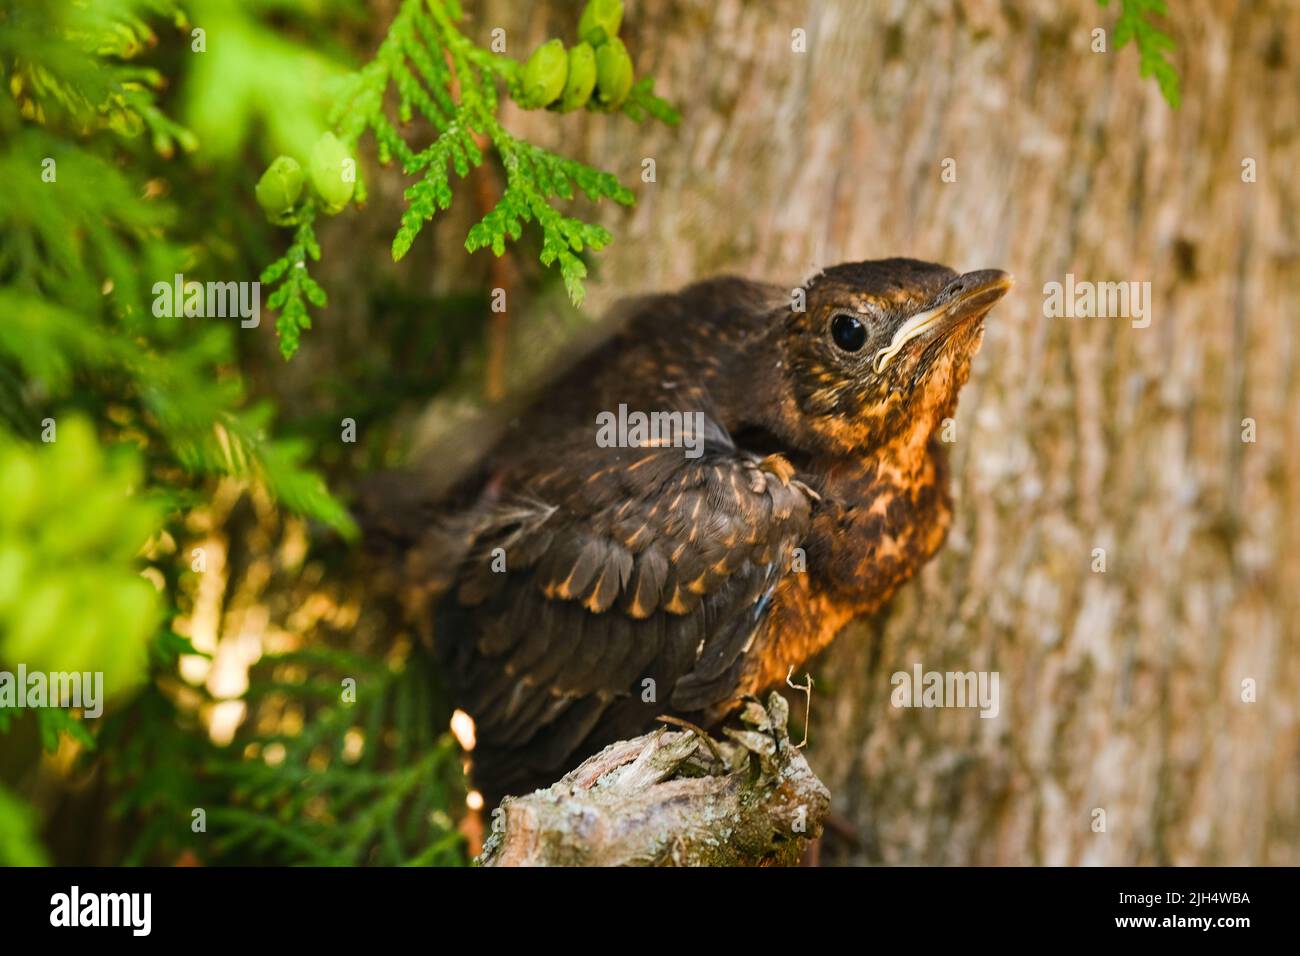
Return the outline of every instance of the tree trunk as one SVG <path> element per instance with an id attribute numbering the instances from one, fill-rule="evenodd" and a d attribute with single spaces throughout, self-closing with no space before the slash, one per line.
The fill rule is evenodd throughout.
<path id="1" fill-rule="evenodd" d="M 1114 50 L 1115 9 L 1086 0 L 770 3 L 729 0 L 631 0 L 623 32 L 635 61 L 685 113 L 677 130 L 593 115 L 507 114 L 509 128 L 615 171 L 637 187 L 637 208 L 603 212 L 616 239 L 597 259 L 587 307 L 595 313 L 615 298 L 729 271 L 792 284 L 835 261 L 908 255 L 965 269 L 1004 267 L 1020 284 L 994 312 L 957 420 L 953 459 L 958 512 L 945 550 L 879 619 L 846 633 L 811 669 L 816 682 L 808 758 L 861 843 L 830 854 L 839 861 L 930 864 L 1300 864 L 1300 659 L 1295 650 L 1300 608 L 1300 492 L 1297 193 L 1300 19 L 1289 1 L 1194 0 L 1169 6 L 1184 103 L 1174 112 L 1140 71 L 1135 49 Z M 970 709 L 894 708 L 890 676 L 919 662 L 926 671 L 998 671 L 1001 709 L 989 720 Z M 1045 318 L 1043 286 L 1070 273 L 1078 280 L 1151 282 L 1150 327 L 1123 318 Z M 527 19 L 516 2 L 469 3 L 475 37 L 506 25 L 512 55 L 523 56 L 546 35 L 573 35 L 571 4 L 545 4 Z M 1108 53 L 1091 52 L 1093 28 L 1106 28 Z M 806 30 L 807 52 L 792 51 L 792 30 Z M 1244 159 L 1255 160 L 1258 182 L 1243 182 Z M 655 182 L 642 182 L 643 158 L 654 159 Z M 1243 442 L 1243 419 L 1254 420 L 1258 440 Z M 942 181 L 945 159 L 955 160 L 956 182 Z"/>

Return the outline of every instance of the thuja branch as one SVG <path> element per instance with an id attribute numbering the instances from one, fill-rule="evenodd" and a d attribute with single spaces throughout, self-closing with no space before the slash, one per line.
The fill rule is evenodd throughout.
<path id="1" fill-rule="evenodd" d="M 1174 49 L 1174 41 L 1150 21 L 1153 16 L 1167 17 L 1166 0 L 1120 0 L 1120 13 L 1114 36 L 1116 50 L 1133 41 L 1139 53 L 1141 76 L 1146 77 L 1154 76 L 1164 98 L 1175 109 L 1179 106 L 1181 97 L 1179 75 L 1167 57 Z M 1107 7 L 1110 0 L 1098 0 L 1099 5 Z"/>
<path id="2" fill-rule="evenodd" d="M 259 279 L 264 284 L 270 286 L 280 283 L 268 299 L 267 307 L 277 311 L 276 328 L 282 353 L 287 359 L 297 350 L 301 332 L 312 327 L 306 304 L 322 308 L 327 302 L 327 296 L 319 284 L 312 279 L 307 270 L 307 259 L 320 260 L 321 252 L 313 228 L 315 209 L 310 203 L 295 230 L 294 240 L 284 255 L 266 268 Z"/>
<path id="3" fill-rule="evenodd" d="M 498 119 L 501 89 L 525 108 L 619 112 L 639 122 L 649 116 L 672 125 L 681 119 L 672 106 L 654 94 L 651 76 L 634 81 L 632 59 L 617 36 L 622 17 L 622 0 L 591 0 L 577 25 L 581 41 L 567 50 L 559 39 L 547 41 L 524 63 L 476 45 L 458 29 L 463 14 L 456 0 L 404 0 L 374 58 L 345 82 L 331 117 L 340 151 L 326 149 L 328 162 L 320 163 L 313 152 L 310 183 L 324 202 L 296 209 L 297 190 L 269 191 L 271 201 L 262 204 L 273 221 L 303 226 L 320 207 L 331 213 L 365 196 L 352 157 L 362 136 L 372 135 L 381 164 L 397 161 L 405 174 L 416 178 L 405 191 L 406 204 L 390 249 L 395 260 L 405 256 L 428 221 L 453 203 L 453 175 L 462 180 L 494 153 L 504 170 L 505 185 L 498 200 L 469 231 L 464 244 L 468 253 L 487 248 L 499 257 L 530 223 L 541 232 L 540 263 L 558 268 L 572 302 L 581 305 L 587 268 L 582 254 L 603 248 L 613 238 L 606 229 L 560 210 L 580 193 L 592 201 L 633 205 L 635 196 L 611 174 L 523 141 L 506 130 Z M 303 310 L 281 329 L 282 350 L 290 356 L 297 345 L 297 332 L 311 323 Z M 404 130 L 419 115 L 435 131 L 431 142 L 414 143 Z M 303 295 L 287 294 L 285 303 L 301 303 Z"/>

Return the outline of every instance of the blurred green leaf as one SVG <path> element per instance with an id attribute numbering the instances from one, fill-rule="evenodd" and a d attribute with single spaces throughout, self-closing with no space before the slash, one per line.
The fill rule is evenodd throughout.
<path id="1" fill-rule="evenodd" d="M 37 835 L 36 815 L 28 805 L 4 788 L 0 786 L 0 866 L 48 866 L 46 855 Z"/>
<path id="2" fill-rule="evenodd" d="M 145 677 L 149 642 L 161 619 L 157 590 L 140 575 L 139 552 L 162 524 L 162 510 L 156 503 L 136 496 L 142 480 L 142 465 L 137 450 L 123 445 L 104 452 L 87 421 L 77 416 L 57 423 L 56 440 L 42 446 L 25 446 L 0 435 L 0 499 L 10 503 L 0 514 L 0 657 L 10 665 L 25 664 L 29 670 L 104 673 L 104 693 L 109 696 L 139 684 Z"/>
<path id="3" fill-rule="evenodd" d="M 269 30 L 256 15 L 265 4 L 225 0 L 199 0 L 189 5 L 191 28 L 204 30 L 204 52 L 194 52 L 191 42 L 183 93 L 182 117 L 199 141 L 199 156 L 203 161 L 222 162 L 238 155 L 253 137 L 264 159 L 283 152 L 305 164 L 313 144 L 328 128 L 326 121 L 330 86 L 346 74 L 346 68 L 311 47 Z"/>

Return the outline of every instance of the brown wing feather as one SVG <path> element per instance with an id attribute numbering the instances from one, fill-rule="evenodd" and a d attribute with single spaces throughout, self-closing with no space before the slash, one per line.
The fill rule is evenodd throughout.
<path id="1" fill-rule="evenodd" d="M 608 449 L 593 460 L 591 447 L 572 453 L 583 464 L 530 484 L 519 500 L 487 502 L 478 514 L 474 544 L 459 569 L 456 591 L 440 604 L 434 634 L 450 668 L 457 704 L 475 716 L 478 730 L 475 773 L 508 788 L 510 779 L 548 781 L 602 743 L 644 730 L 667 708 L 691 713 L 714 707 L 734 696 L 744 650 L 762 625 L 762 601 L 789 566 L 788 553 L 807 534 L 813 498 L 805 487 L 765 470 L 757 458 L 736 450 L 716 426 L 701 458 L 687 459 L 679 448 Z M 491 570 L 498 547 L 505 552 L 505 572 Z M 647 679 L 655 682 L 654 700 L 641 700 Z"/>

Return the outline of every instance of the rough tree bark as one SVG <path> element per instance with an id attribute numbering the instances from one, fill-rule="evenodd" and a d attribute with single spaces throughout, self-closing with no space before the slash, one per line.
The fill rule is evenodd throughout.
<path id="1" fill-rule="evenodd" d="M 1017 275 L 1020 287 L 995 312 L 958 416 L 954 460 L 958 514 L 946 550 L 880 619 L 844 636 L 811 670 L 817 680 L 808 759 L 862 840 L 833 858 L 858 862 L 1061 864 L 1300 864 L 1300 657 L 1295 650 L 1300 603 L 1300 492 L 1297 197 L 1300 19 L 1286 0 L 1191 0 L 1170 7 L 1184 102 L 1175 113 L 1139 73 L 1135 50 L 1091 52 L 1091 29 L 1114 26 L 1115 11 L 1086 0 L 752 3 L 735 0 L 630 1 L 624 34 L 635 59 L 685 111 L 676 131 L 585 116 L 510 115 L 510 127 L 639 180 L 643 157 L 655 159 L 656 183 L 638 183 L 639 206 L 604 213 L 617 239 L 599 258 L 588 307 L 726 270 L 795 283 L 819 267 L 840 260 L 910 254 L 961 268 L 1002 267 Z M 1001 674 L 1000 714 L 891 707 L 889 675 L 918 663 L 937 671 L 995 670 Z M 1122 319 L 1045 319 L 1042 286 L 1067 274 L 1092 281 L 1151 281 L 1152 323 L 1141 330 Z M 494 25 L 508 25 L 512 54 L 573 28 L 570 4 L 543 4 L 528 15 L 517 2 L 469 4 L 484 39 Z M 791 51 L 792 29 L 807 30 L 807 53 Z M 1259 181 L 1242 182 L 1242 159 L 1255 159 Z M 956 160 L 956 183 L 940 180 L 945 158 Z M 1241 441 L 1244 418 L 1256 421 L 1257 442 Z M 1256 681 L 1258 700 L 1242 701 L 1244 679 Z M 1106 572 L 1093 572 L 1095 548 L 1105 548 Z M 1105 810 L 1106 832 L 1094 831 L 1095 809 Z"/>

